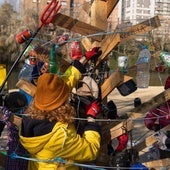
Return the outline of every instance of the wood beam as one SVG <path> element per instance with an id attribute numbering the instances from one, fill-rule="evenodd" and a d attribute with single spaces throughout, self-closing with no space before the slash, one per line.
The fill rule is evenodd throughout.
<path id="1" fill-rule="evenodd" d="M 123 75 L 120 73 L 122 72 L 116 71 L 112 73 L 109 77 L 110 78 L 107 78 L 104 82 L 101 87 L 101 90 L 102 100 L 113 91 L 113 89 L 117 87 L 119 83 L 120 84 L 122 81 L 123 83 Z"/>
<path id="2" fill-rule="evenodd" d="M 91 25 L 78 20 L 66 15 L 59 13 L 58 13 L 54 19 L 53 23 L 55 27 L 56 26 L 57 26 L 67 29 L 76 33 L 78 33 L 85 36 L 87 35 L 91 35 L 97 33 L 105 31 L 101 29 Z M 101 41 L 103 38 L 103 36 L 91 36 L 92 39 L 96 41 Z"/>
<path id="3" fill-rule="evenodd" d="M 144 34 L 154 29 L 159 27 L 160 26 L 161 26 L 159 18 L 159 16 L 154 16 L 156 17 L 153 17 L 140 23 L 128 28 L 120 35 L 121 41 L 124 41 L 134 38 L 135 35 L 140 34 L 138 35 Z"/>
<path id="4" fill-rule="evenodd" d="M 107 2 L 107 18 L 108 18 L 116 6 L 118 4 L 119 0 L 107 0 L 106 4 Z"/>
<path id="5" fill-rule="evenodd" d="M 114 139 L 123 134 L 132 130 L 133 128 L 133 123 L 131 118 L 128 119 L 123 121 L 117 125 L 113 127 L 110 129 L 111 139 Z"/>
<path id="6" fill-rule="evenodd" d="M 101 46 L 102 54 L 99 58 L 97 63 L 97 67 L 101 61 L 107 57 L 107 56 L 111 51 L 114 48 L 121 42 L 134 38 L 134 36 L 138 34 L 142 34 L 147 33 L 147 32 L 152 30 L 160 26 L 160 21 L 158 16 L 153 17 L 145 21 L 140 23 L 140 24 L 135 25 L 130 28 L 126 29 L 123 34 L 116 33 L 108 36 L 101 42 Z"/>
<path id="7" fill-rule="evenodd" d="M 155 170 L 159 170 L 165 168 L 166 169 L 170 166 L 169 161 L 170 163 L 170 158 L 164 158 L 166 159 L 154 160 L 147 162 L 143 162 L 142 164 L 146 166 L 146 167 L 150 169 L 151 168 Z"/>
<path id="8" fill-rule="evenodd" d="M 108 55 L 113 49 L 114 48 L 120 43 L 121 39 L 120 40 L 120 35 L 118 34 L 114 34 L 110 35 L 101 42 L 101 47 L 102 53 L 98 60 L 96 64 L 98 66 L 100 62 L 108 56 Z"/>
<path id="9" fill-rule="evenodd" d="M 154 136 L 156 132 L 152 132 L 154 133 L 150 136 L 146 138 L 141 142 L 138 144 L 134 146 L 134 150 L 135 149 L 139 151 L 141 151 L 147 147 L 151 146 L 152 145 L 157 142 L 156 137 Z M 166 132 L 169 128 L 170 130 L 170 125 L 167 126 L 161 129 L 161 131 Z"/>
<path id="10" fill-rule="evenodd" d="M 101 28 L 103 30 L 107 30 L 107 3 L 104 1 L 98 0 L 94 0 L 93 4 L 92 2 L 91 11 L 91 25 L 95 26 L 96 27 Z"/>

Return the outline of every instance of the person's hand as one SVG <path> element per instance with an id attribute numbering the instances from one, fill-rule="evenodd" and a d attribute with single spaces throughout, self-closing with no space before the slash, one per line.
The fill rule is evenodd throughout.
<path id="1" fill-rule="evenodd" d="M 167 138 L 167 136 L 164 132 L 160 131 L 155 134 L 155 135 L 157 142 L 157 144 L 161 150 L 166 150 L 167 148 L 165 144 L 165 142 Z"/>
<path id="2" fill-rule="evenodd" d="M 87 60 L 89 60 L 96 56 L 100 56 L 102 53 L 102 52 L 100 49 L 99 51 L 100 47 L 95 47 L 85 53 L 85 56 Z"/>
<path id="3" fill-rule="evenodd" d="M 101 109 L 99 103 L 100 102 L 95 101 L 91 103 L 87 106 L 86 107 L 86 116 L 89 117 L 96 118 L 97 114 L 99 113 Z"/>

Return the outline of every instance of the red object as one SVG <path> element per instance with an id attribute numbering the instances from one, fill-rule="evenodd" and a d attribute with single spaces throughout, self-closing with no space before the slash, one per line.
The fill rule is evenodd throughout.
<path id="1" fill-rule="evenodd" d="M 159 107 L 152 110 L 148 112 L 144 120 L 145 125 L 148 129 L 152 130 L 156 130 L 158 125 L 162 128 L 170 124 L 169 110 L 169 106 L 168 108 L 167 104 L 168 106 L 170 101 L 166 102 L 168 103 L 165 103 Z"/>
<path id="2" fill-rule="evenodd" d="M 95 47 L 85 53 L 86 59 L 89 60 L 96 55 L 97 55 L 100 48 L 101 47 Z"/>
<path id="3" fill-rule="evenodd" d="M 94 102 L 93 102 L 87 106 L 86 107 L 86 114 L 87 116 L 91 116 L 95 118 L 100 111 L 100 107 L 98 102 L 96 101 Z"/>
<path id="4" fill-rule="evenodd" d="M 119 144 L 116 149 L 116 151 L 119 151 L 120 152 L 126 148 L 128 140 L 128 134 L 124 133 L 126 134 L 123 134 L 118 137 L 117 138 L 119 142 Z"/>
<path id="5" fill-rule="evenodd" d="M 159 64 L 155 67 L 155 71 L 163 73 L 161 72 L 165 72 L 166 66 L 163 64 Z"/>
<path id="6" fill-rule="evenodd" d="M 159 126 L 162 128 L 170 124 L 169 108 L 170 106 L 170 100 L 169 100 L 160 106 L 156 108 L 149 111 L 146 115 L 144 121 L 146 127 L 151 130 L 156 130 L 156 127 Z M 166 80 L 164 88 L 165 90 L 169 88 L 170 88 L 170 75 Z"/>
<path id="7" fill-rule="evenodd" d="M 164 89 L 167 90 L 169 87 L 170 89 L 170 75 L 166 80 Z"/>
<path id="8" fill-rule="evenodd" d="M 58 44 L 60 45 L 64 43 L 68 40 L 69 36 L 68 34 L 65 34 L 61 36 L 58 40 Z"/>
<path id="9" fill-rule="evenodd" d="M 71 59 L 76 60 L 77 58 L 77 60 L 81 58 L 82 56 L 82 51 L 81 46 L 79 41 L 75 41 L 70 44 L 70 48 L 69 57 L 70 55 Z"/>
<path id="10" fill-rule="evenodd" d="M 53 0 L 47 5 L 47 6 L 42 13 L 40 19 L 42 23 L 41 24 L 39 27 L 42 27 L 43 24 L 47 25 L 51 23 L 52 23 L 53 20 L 57 13 L 61 7 L 61 5 L 58 6 L 59 1 Z"/>
<path id="11" fill-rule="evenodd" d="M 32 32 L 28 30 L 26 30 L 20 33 L 16 36 L 16 41 L 20 44 L 24 43 L 26 41 L 32 37 Z"/>

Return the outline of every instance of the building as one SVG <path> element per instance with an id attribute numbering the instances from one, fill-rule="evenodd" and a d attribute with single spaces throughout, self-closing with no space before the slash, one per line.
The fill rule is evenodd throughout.
<path id="1" fill-rule="evenodd" d="M 119 24 L 126 23 L 132 23 L 132 25 L 139 23 L 145 20 L 155 16 L 158 15 L 160 16 L 161 23 L 161 27 L 156 30 L 154 30 L 155 34 L 156 35 L 161 36 L 162 34 L 166 34 L 166 35 L 170 33 L 169 31 L 170 17 L 170 1 L 168 0 L 120 0 L 119 3 L 119 11 L 118 18 Z"/>

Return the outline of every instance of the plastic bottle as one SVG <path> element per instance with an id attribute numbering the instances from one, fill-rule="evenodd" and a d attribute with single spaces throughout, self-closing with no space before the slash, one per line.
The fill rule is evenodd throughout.
<path id="1" fill-rule="evenodd" d="M 32 32 L 30 30 L 26 30 L 16 35 L 16 41 L 20 44 L 21 44 L 28 40 L 32 37 Z"/>
<path id="2" fill-rule="evenodd" d="M 50 52 L 49 67 L 49 72 L 51 73 L 55 73 L 56 74 L 58 72 L 59 68 L 59 63 L 58 65 L 56 50 L 55 46 L 54 44 L 51 48 Z"/>
<path id="3" fill-rule="evenodd" d="M 137 72 L 136 76 L 137 86 L 139 88 L 147 88 L 149 86 L 150 78 L 150 60 L 151 56 L 150 51 L 149 51 L 147 46 L 143 46 L 141 52 L 140 50 L 139 56 L 137 62 Z"/>
<path id="4" fill-rule="evenodd" d="M 22 79 L 26 80 L 30 82 L 32 82 L 32 76 L 33 68 L 34 66 L 30 64 L 30 63 L 29 59 L 26 59 L 24 64 L 20 72 L 19 71 L 18 79 Z"/>
<path id="5" fill-rule="evenodd" d="M 170 67 L 170 53 L 169 53 L 165 51 L 164 51 L 160 53 L 160 57 L 159 55 L 161 61 L 168 67 Z"/>

